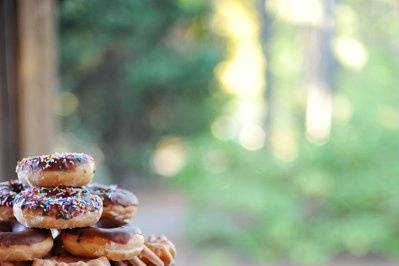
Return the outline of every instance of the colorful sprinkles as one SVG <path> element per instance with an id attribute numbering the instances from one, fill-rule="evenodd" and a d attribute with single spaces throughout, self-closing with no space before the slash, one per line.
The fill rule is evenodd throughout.
<path id="1" fill-rule="evenodd" d="M 16 168 L 16 172 L 22 171 L 28 169 L 56 170 L 69 170 L 75 168 L 77 164 L 86 163 L 90 161 L 95 161 L 92 157 L 86 154 L 82 153 L 53 153 L 55 154 L 37 156 L 33 156 L 25 158 L 18 162 Z"/>
<path id="2" fill-rule="evenodd" d="M 13 204 L 14 199 L 18 193 L 20 193 L 23 189 L 23 185 L 17 180 L 11 180 L 6 182 L 0 183 L 0 206 L 11 207 Z"/>
<path id="3" fill-rule="evenodd" d="M 102 200 L 97 196 L 91 193 L 86 189 L 82 188 L 64 187 L 55 187 L 51 188 L 39 187 L 32 187 L 22 191 L 15 197 L 14 204 L 18 205 L 23 209 L 29 208 L 35 210 L 41 210 L 43 215 L 53 216 L 54 214 L 57 219 L 70 219 L 85 213 L 97 211 L 102 208 Z"/>

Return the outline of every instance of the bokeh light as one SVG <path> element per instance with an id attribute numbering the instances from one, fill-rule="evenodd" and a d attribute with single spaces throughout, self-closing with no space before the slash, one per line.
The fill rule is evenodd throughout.
<path id="1" fill-rule="evenodd" d="M 360 70 L 365 67 L 368 61 L 368 53 L 364 45 L 360 41 L 353 38 L 347 37 L 338 37 L 335 41 L 333 47 L 334 47 L 334 51 L 339 62 L 345 66 L 355 70 Z"/>
<path id="2" fill-rule="evenodd" d="M 249 124 L 244 126 L 243 126 L 239 134 L 239 142 L 245 149 L 250 150 L 258 150 L 262 148 L 264 146 L 266 137 L 264 130 L 259 125 L 253 124 Z"/>
<path id="3" fill-rule="evenodd" d="M 177 137 L 167 137 L 163 139 L 158 144 L 152 159 L 152 166 L 155 172 L 161 176 L 170 177 L 175 175 L 181 170 L 184 165 L 186 161 L 187 153 L 186 147 L 183 140 Z"/>
<path id="4" fill-rule="evenodd" d="M 273 0 L 268 2 L 268 6 L 277 16 L 286 21 L 293 24 L 314 25 L 319 25 L 322 20 L 322 13 L 323 15 L 322 5 L 320 0 L 303 0 L 299 1 L 295 0 Z"/>
<path id="5" fill-rule="evenodd" d="M 311 84 L 308 90 L 308 98 L 306 118 L 306 122 L 307 136 L 310 141 L 320 144 L 325 143 L 328 139 L 330 135 L 331 124 L 332 108 L 332 96 L 328 89 L 329 88 L 324 88 L 322 84 Z"/>
<path id="6" fill-rule="evenodd" d="M 61 94 L 57 102 L 56 109 L 57 115 L 64 116 L 68 116 L 75 112 L 77 109 L 79 105 L 79 99 L 71 92 L 66 91 Z"/>
<path id="7" fill-rule="evenodd" d="M 229 110 L 229 114 L 234 120 L 238 122 L 238 127 L 235 128 L 236 132 L 229 135 L 236 135 L 239 139 L 239 143 L 248 150 L 256 150 L 262 147 L 264 143 L 264 136 L 263 129 L 257 127 L 255 128 L 247 125 L 258 124 L 262 121 L 265 110 L 263 97 L 265 82 L 264 77 L 265 63 L 262 48 L 259 42 L 260 35 L 259 22 L 259 18 L 255 15 L 253 11 L 255 7 L 249 3 L 237 0 L 231 0 L 227 1 L 215 1 L 215 27 L 227 37 L 228 53 L 226 59 L 217 66 L 215 73 L 221 84 L 221 89 L 233 95 L 232 105 L 235 106 Z M 214 134 L 219 135 L 216 130 L 217 123 L 212 126 Z"/>

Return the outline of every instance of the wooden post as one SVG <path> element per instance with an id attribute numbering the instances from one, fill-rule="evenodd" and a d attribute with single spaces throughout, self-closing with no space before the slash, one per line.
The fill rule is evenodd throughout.
<path id="1" fill-rule="evenodd" d="M 17 6 L 15 1 L 11 0 L 0 0 L 0 181 L 14 176 L 15 163 L 19 155 L 18 126 L 18 110 L 17 106 L 18 102 L 17 79 L 17 55 L 18 47 L 17 24 Z"/>
<path id="2" fill-rule="evenodd" d="M 46 153 L 51 151 L 54 144 L 54 139 L 56 130 L 55 107 L 56 102 L 57 70 L 56 30 L 57 24 L 55 11 L 56 9 L 56 4 L 54 0 L 18 0 L 18 12 L 20 52 L 19 77 L 20 84 L 19 88 L 20 102 L 19 106 L 20 118 L 20 136 L 21 148 L 20 152 L 22 156 L 34 154 Z"/>
<path id="3" fill-rule="evenodd" d="M 0 0 L 0 180 L 8 179 L 15 176 L 14 170 L 17 160 L 23 156 L 48 152 L 52 150 L 56 129 L 55 109 L 56 99 L 57 56 L 56 43 L 56 18 L 55 14 L 56 6 L 55 0 Z"/>

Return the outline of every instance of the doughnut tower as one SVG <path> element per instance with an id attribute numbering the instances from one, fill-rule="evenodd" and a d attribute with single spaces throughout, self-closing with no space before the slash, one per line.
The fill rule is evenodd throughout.
<path id="1" fill-rule="evenodd" d="M 115 185 L 109 186 L 91 183 L 95 172 L 95 162 L 91 156 L 81 153 L 55 153 L 49 155 L 33 156 L 23 159 L 17 163 L 16 172 L 19 179 L 0 183 L 0 265 L 65 266 L 69 265 L 80 266 L 112 265 L 119 266 L 166 266 L 173 265 L 176 254 L 175 246 L 164 236 L 149 236 L 146 241 L 140 230 L 131 223 L 133 218 L 137 211 L 138 201 L 134 194 Z"/>

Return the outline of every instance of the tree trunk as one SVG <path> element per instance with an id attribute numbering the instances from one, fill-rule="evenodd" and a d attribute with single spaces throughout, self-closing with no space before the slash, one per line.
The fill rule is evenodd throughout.
<path id="1" fill-rule="evenodd" d="M 307 47 L 308 51 L 305 54 L 308 72 L 307 88 L 308 92 L 307 97 L 306 124 L 307 135 L 310 140 L 317 142 L 322 143 L 328 140 L 331 128 L 332 112 L 334 64 L 334 58 L 331 49 L 331 44 L 334 34 L 334 12 L 335 0 L 324 0 L 324 15 L 320 26 L 309 29 L 309 34 L 307 42 Z"/>
<path id="2" fill-rule="evenodd" d="M 273 124 L 273 93 L 272 74 L 271 70 L 270 61 L 271 56 L 270 49 L 268 41 L 272 33 L 272 19 L 267 9 L 267 0 L 259 0 L 259 14 L 261 30 L 261 42 L 263 50 L 264 60 L 266 63 L 265 74 L 264 72 L 265 80 L 264 97 L 265 99 L 266 109 L 264 121 L 264 128 L 266 135 L 266 148 L 269 142 Z"/>

